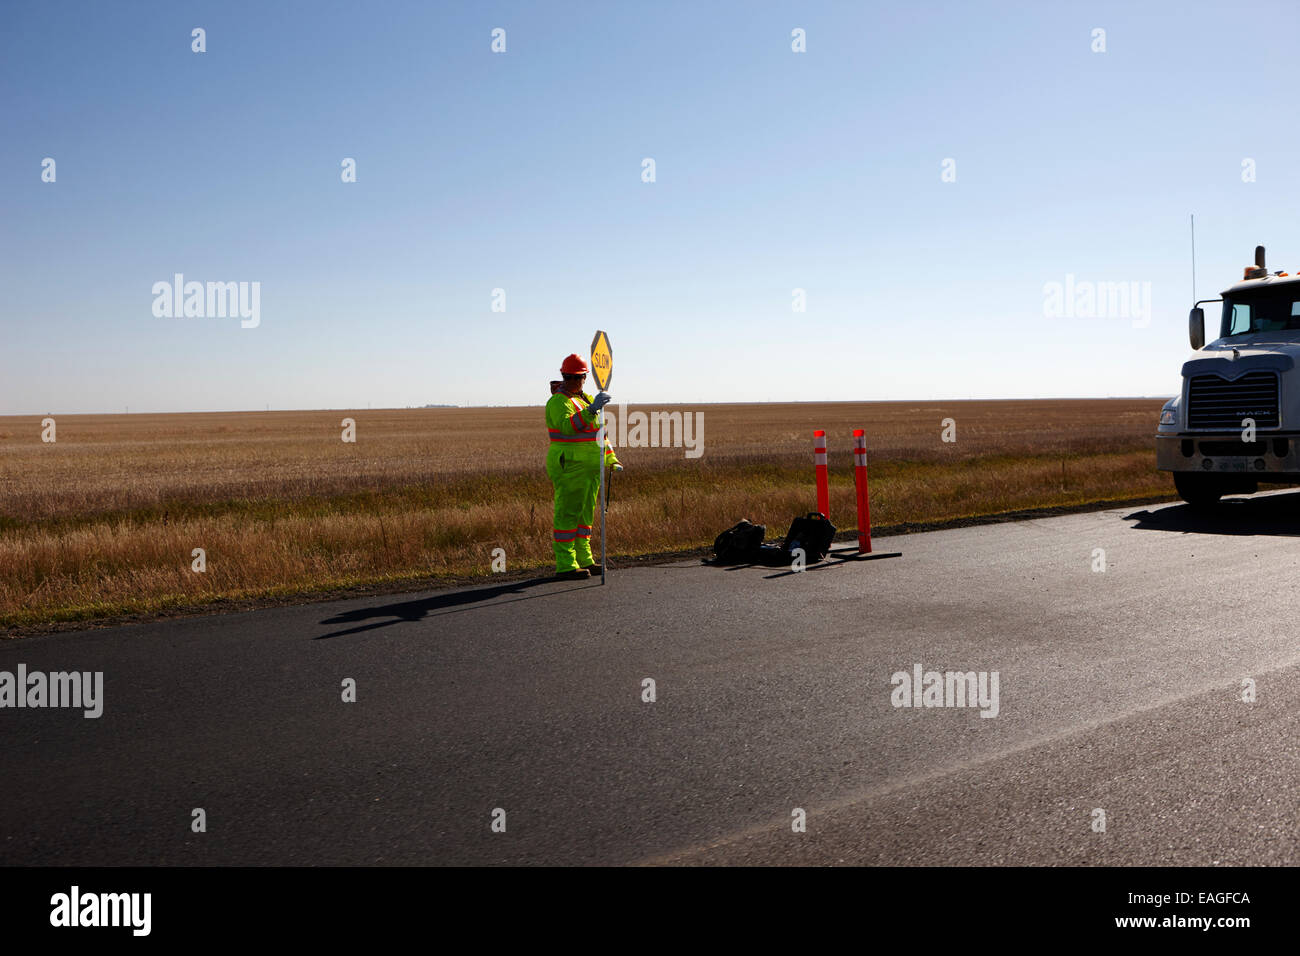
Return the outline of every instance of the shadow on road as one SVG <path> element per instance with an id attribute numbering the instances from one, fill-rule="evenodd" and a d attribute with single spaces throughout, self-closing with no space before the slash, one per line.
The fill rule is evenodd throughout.
<path id="1" fill-rule="evenodd" d="M 843 566 L 843 562 L 821 562 L 813 564 L 807 565 L 803 571 L 796 572 L 792 568 L 772 574 L 764 575 L 764 580 L 768 580 L 817 571 Z"/>
<path id="2" fill-rule="evenodd" d="M 495 586 L 433 594 L 426 597 L 379 606 L 360 608 L 344 612 L 319 622 L 323 625 L 371 622 L 317 636 L 314 641 L 356 634 L 396 624 L 417 622 L 437 613 L 463 609 L 508 595 L 522 595 L 502 604 L 539 597 L 569 588 L 552 589 L 540 594 L 524 594 L 524 590 L 543 584 L 556 584 L 555 578 L 545 577 L 505 583 Z M 585 581 L 580 587 L 591 587 Z M 599 586 L 599 578 L 595 578 L 595 586 Z"/>
<path id="3" fill-rule="evenodd" d="M 790 567 L 772 574 L 764 575 L 764 580 L 781 578 L 797 574 L 837 567 L 852 562 L 902 557 L 902 552 L 879 552 L 863 554 L 858 552 L 856 546 L 833 549 L 820 561 L 809 563 L 803 571 L 795 571 Z M 720 568 L 725 571 L 737 571 L 745 569 L 784 567 L 784 564 L 741 563 L 737 564 L 721 565 L 706 560 L 702 562 L 705 566 Z"/>
<path id="4" fill-rule="evenodd" d="M 1132 521 L 1134 529 L 1186 533 L 1232 535 L 1269 535 L 1300 536 L 1300 492 L 1252 497 L 1231 497 L 1208 509 L 1195 509 L 1185 504 L 1170 505 L 1156 510 L 1142 510 L 1125 515 L 1125 520 Z"/>

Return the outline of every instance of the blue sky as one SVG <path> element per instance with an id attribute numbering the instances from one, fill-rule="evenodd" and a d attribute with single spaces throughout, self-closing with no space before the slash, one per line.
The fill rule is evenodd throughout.
<path id="1" fill-rule="evenodd" d="M 1300 270 L 1300 134 L 1293 113 L 1296 4 L 1163 3 L 889 4 L 842 3 L 55 3 L 6 6 L 0 16 L 0 288 L 0 414 L 543 403 L 560 360 L 605 328 L 615 348 L 614 399 L 630 403 L 1167 395 L 1176 390 L 1191 296 L 1187 215 L 1197 216 L 1198 292 L 1206 298 L 1239 277 L 1257 242 L 1267 244 L 1273 269 Z M 180 272 L 189 280 L 261 282 L 260 325 L 244 330 L 236 318 L 156 318 L 152 286 Z M 1150 283 L 1151 319 L 1045 317 L 1044 284 L 1075 281 Z M 357 160 L 357 182 L 340 182 L 343 158 Z M 192 28 L 206 29 L 206 53 L 191 52 Z M 490 52 L 494 27 L 506 29 L 506 53 Z M 806 30 L 807 53 L 791 52 L 792 29 Z M 641 182 L 642 158 L 656 160 L 656 182 Z M 792 289 L 806 289 L 807 312 L 792 312 Z M 56 160 L 56 182 L 41 182 L 43 158 Z M 506 290 L 506 312 L 492 312 L 492 289 Z M 1106 52 L 1093 53 L 1093 29 L 1105 29 Z M 1241 181 L 1245 158 L 1255 160 L 1256 182 Z M 951 157 L 957 181 L 940 180 Z"/>

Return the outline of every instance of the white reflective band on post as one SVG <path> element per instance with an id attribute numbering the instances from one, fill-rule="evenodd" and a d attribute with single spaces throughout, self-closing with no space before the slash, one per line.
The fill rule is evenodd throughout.
<path id="1" fill-rule="evenodd" d="M 814 440 L 814 456 L 818 511 L 823 516 L 829 519 L 829 490 L 827 452 L 827 440 L 824 430 L 816 429 L 813 434 Z"/>

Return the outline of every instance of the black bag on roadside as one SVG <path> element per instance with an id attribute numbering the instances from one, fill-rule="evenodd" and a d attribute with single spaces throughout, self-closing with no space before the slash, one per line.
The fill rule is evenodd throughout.
<path id="1" fill-rule="evenodd" d="M 830 551 L 836 529 L 825 516 L 817 511 L 794 519 L 784 541 L 783 549 L 788 555 L 797 547 L 804 551 L 806 561 L 810 563 L 822 560 Z"/>
<path id="2" fill-rule="evenodd" d="M 792 560 L 790 552 L 781 544 L 771 543 L 761 545 L 758 554 L 753 563 L 769 567 L 780 567 L 790 565 Z"/>
<path id="3" fill-rule="evenodd" d="M 765 525 L 755 525 L 746 520 L 741 520 L 736 525 L 720 534 L 714 542 L 715 564 L 731 564 L 750 563 L 759 556 L 766 530 Z"/>

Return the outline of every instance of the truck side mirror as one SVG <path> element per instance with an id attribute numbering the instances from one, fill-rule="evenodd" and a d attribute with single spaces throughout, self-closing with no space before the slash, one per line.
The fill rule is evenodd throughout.
<path id="1" fill-rule="evenodd" d="M 1204 311 L 1201 307 L 1191 308 L 1189 315 L 1189 340 L 1193 350 L 1199 350 L 1205 345 L 1204 316 Z"/>

